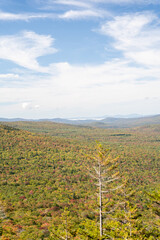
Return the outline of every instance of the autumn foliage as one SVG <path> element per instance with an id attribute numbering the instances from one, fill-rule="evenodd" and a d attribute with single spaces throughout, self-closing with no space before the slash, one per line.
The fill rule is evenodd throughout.
<path id="1" fill-rule="evenodd" d="M 158 188 L 160 178 L 159 173 L 159 144 L 160 140 L 159 135 L 160 129 L 160 125 L 129 129 L 102 129 L 87 127 L 81 127 L 50 123 L 37 123 L 21 122 L 19 123 L 10 123 L 10 125 L 0 125 L 0 222 L 0 231 L 1 239 L 5 240 L 9 239 L 80 239 L 99 239 L 99 233 L 97 205 L 96 186 L 93 179 L 88 173 L 88 168 L 93 166 L 93 158 L 95 151 L 96 140 L 102 142 L 104 147 L 111 149 L 113 159 L 119 156 L 118 161 L 118 167 L 122 180 L 128 179 L 127 189 L 136 190 L 135 196 L 128 205 L 128 211 L 133 212 L 135 206 L 135 211 L 139 213 L 139 219 L 132 223 L 133 231 L 139 231 L 138 239 L 158 239 L 159 235 L 158 229 L 154 236 L 154 220 L 150 218 L 150 200 L 145 192 L 151 192 Z M 123 240 L 123 233 L 128 227 L 116 221 L 117 216 L 122 219 L 123 212 L 120 206 L 112 216 L 113 218 L 104 223 L 105 227 L 112 235 L 114 240 L 118 235 Z M 116 196 L 111 193 L 106 193 L 105 197 L 110 200 L 110 205 L 116 201 Z M 118 228 L 119 232 L 113 228 L 112 224 Z M 157 216 L 155 220 L 157 225 Z"/>

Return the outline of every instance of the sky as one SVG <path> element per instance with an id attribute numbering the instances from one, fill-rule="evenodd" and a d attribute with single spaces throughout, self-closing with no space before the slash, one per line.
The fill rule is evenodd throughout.
<path id="1" fill-rule="evenodd" d="M 87 118 L 133 114 L 149 115 L 160 114 L 160 0 L 22 0 L 0 0 L 0 117 L 36 119 L 43 118 Z"/>

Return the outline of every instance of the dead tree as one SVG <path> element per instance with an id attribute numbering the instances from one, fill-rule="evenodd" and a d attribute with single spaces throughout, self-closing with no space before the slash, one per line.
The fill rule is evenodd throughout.
<path id="1" fill-rule="evenodd" d="M 116 169 L 118 165 L 117 160 L 118 162 L 118 158 L 112 158 L 111 155 L 111 151 L 108 149 L 104 149 L 101 144 L 97 144 L 97 150 L 96 155 L 92 158 L 94 159 L 93 168 L 88 170 L 91 177 L 95 179 L 95 183 L 98 189 L 99 209 L 99 224 L 100 240 L 104 234 L 103 225 L 103 221 L 107 213 L 109 214 L 110 212 L 114 211 L 116 207 L 114 206 L 110 211 L 106 211 L 104 210 L 105 206 L 104 201 L 104 196 L 108 193 L 110 193 L 122 187 L 122 185 L 117 186 L 117 182 L 120 178 L 119 173 Z"/>

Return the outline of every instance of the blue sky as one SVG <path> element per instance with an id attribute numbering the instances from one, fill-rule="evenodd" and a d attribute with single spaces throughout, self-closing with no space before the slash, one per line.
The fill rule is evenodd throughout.
<path id="1" fill-rule="evenodd" d="M 136 113 L 146 115 L 159 114 L 160 98 L 160 1 L 156 0 L 22 0 L 0 0 L 0 117 L 47 118 L 61 117 L 65 118 L 94 117 L 107 115 L 128 114 Z"/>

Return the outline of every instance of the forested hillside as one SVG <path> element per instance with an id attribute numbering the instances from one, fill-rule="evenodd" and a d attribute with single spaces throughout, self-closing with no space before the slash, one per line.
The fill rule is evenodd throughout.
<path id="1" fill-rule="evenodd" d="M 103 129 L 88 127 L 83 127 L 43 122 L 18 122 L 0 125 L 0 213 L 1 225 L 0 232 L 2 240 L 13 239 L 81 239 L 156 239 L 160 239 L 159 224 L 159 213 L 157 201 L 159 205 L 160 161 L 160 125 L 127 129 Z M 99 192 L 96 182 L 94 172 L 98 155 L 96 141 L 102 142 L 103 149 L 109 149 L 108 162 L 117 159 L 108 171 L 113 171 L 112 177 L 116 178 L 116 183 L 113 184 L 113 189 L 117 188 L 115 191 L 108 191 L 103 194 L 103 204 L 105 212 L 103 215 L 103 226 L 105 230 L 100 238 L 99 231 L 99 197 L 95 194 Z M 107 163 L 102 163 L 103 167 L 107 169 Z M 117 177 L 116 172 L 120 172 Z M 121 186 L 119 190 L 116 186 Z M 108 177 L 108 181 L 112 180 Z"/>

